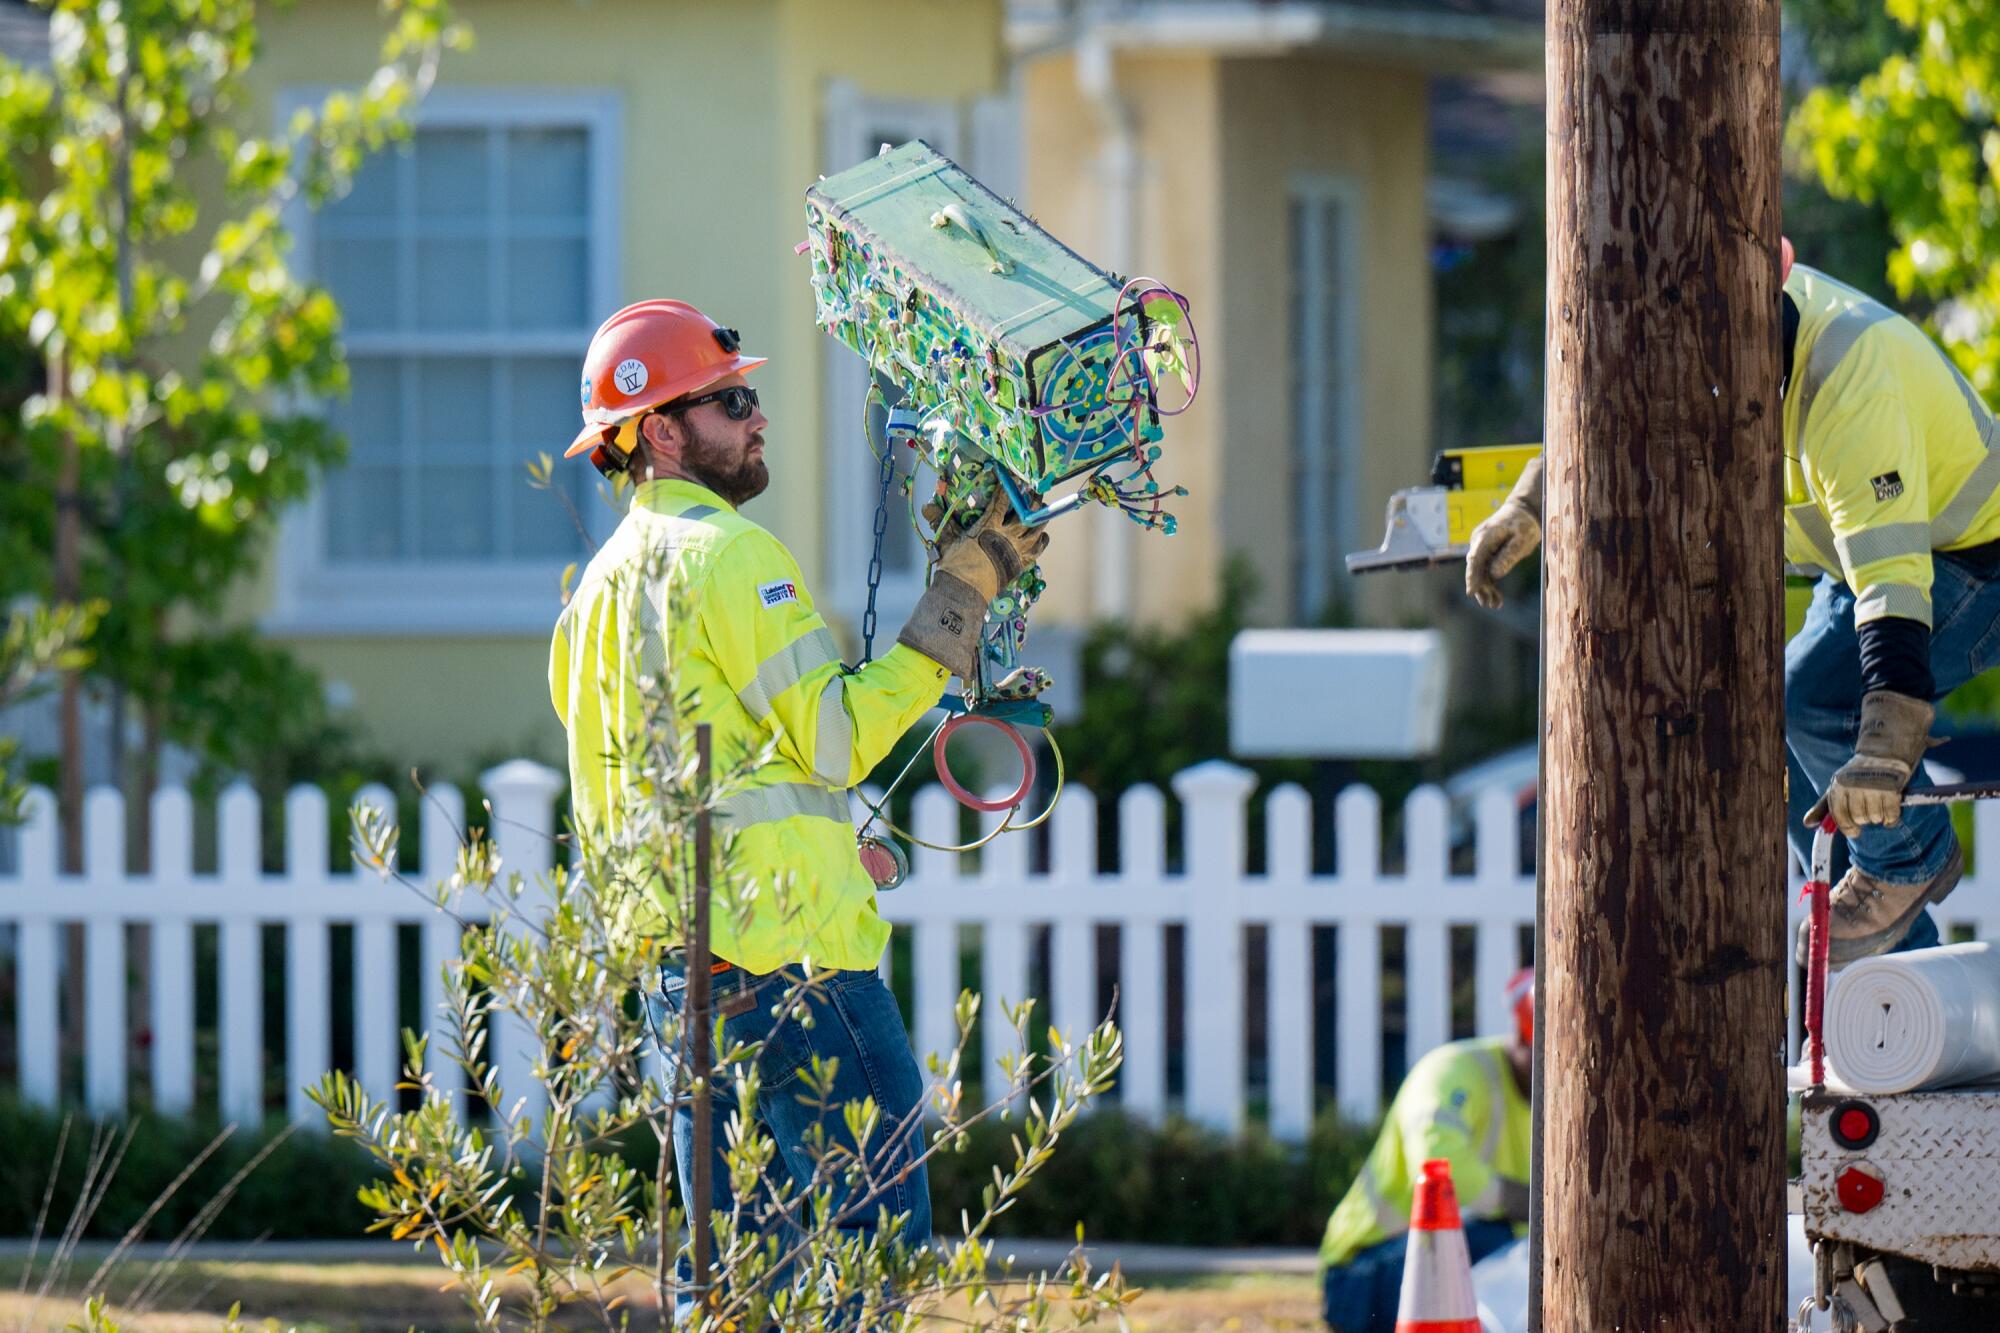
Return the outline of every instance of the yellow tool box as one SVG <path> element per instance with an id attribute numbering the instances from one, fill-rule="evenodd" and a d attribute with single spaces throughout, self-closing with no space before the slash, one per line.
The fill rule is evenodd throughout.
<path id="1" fill-rule="evenodd" d="M 1354 573 L 1435 566 L 1464 558 L 1473 528 L 1500 506 L 1529 461 L 1541 454 L 1541 443 L 1453 449 L 1440 453 L 1433 464 L 1432 485 L 1399 490 L 1390 497 L 1385 522 L 1386 533 L 1379 548 L 1346 555 L 1347 568 Z"/>

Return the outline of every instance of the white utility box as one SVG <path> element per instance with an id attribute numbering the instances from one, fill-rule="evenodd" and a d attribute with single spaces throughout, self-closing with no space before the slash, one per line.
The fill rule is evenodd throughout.
<path id="1" fill-rule="evenodd" d="M 1436 753 L 1441 741 L 1447 660 L 1441 634 L 1433 630 L 1274 629 L 1241 631 L 1231 645 L 1229 699 L 1232 754 L 1245 758 L 1415 758 Z"/>

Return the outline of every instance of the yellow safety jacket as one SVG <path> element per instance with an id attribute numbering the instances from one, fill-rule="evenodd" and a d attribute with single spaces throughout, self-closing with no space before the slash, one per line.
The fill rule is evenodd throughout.
<path id="1" fill-rule="evenodd" d="M 1891 615 L 1931 625 L 1931 552 L 1967 548 L 2000 539 L 2000 446 L 1991 412 L 1945 353 L 1913 324 L 1867 296 L 1804 265 L 1794 265 L 1785 287 L 1801 314 L 1792 371 L 1783 406 L 1786 493 L 1785 554 L 1788 564 L 1833 573 L 1855 593 L 1857 625 Z"/>
<path id="2" fill-rule="evenodd" d="M 638 735 L 641 713 L 639 679 L 671 663 L 675 691 L 693 702 L 675 718 L 683 727 L 709 722 L 718 770 L 775 739 L 776 757 L 755 774 L 751 788 L 726 800 L 721 813 L 737 832 L 732 869 L 748 883 L 790 878 L 791 912 L 755 911 L 742 929 L 720 911 L 711 918 L 715 956 L 759 973 L 809 958 L 816 965 L 849 969 L 875 968 L 891 932 L 877 911 L 874 884 L 859 862 L 846 789 L 868 774 L 916 719 L 940 700 L 947 669 L 901 644 L 859 671 L 848 672 L 789 551 L 707 488 L 682 480 L 640 484 L 623 521 L 586 568 L 555 629 L 548 672 L 552 702 L 567 729 L 573 812 L 576 827 L 604 829 L 617 820 L 634 776 L 621 761 L 622 740 Z M 619 904 L 619 927 L 641 937 L 660 934 L 666 921 L 654 902 Z"/>
<path id="3" fill-rule="evenodd" d="M 1510 1179 L 1525 1188 L 1529 1180 L 1532 1120 L 1530 1108 L 1508 1066 L 1503 1036 L 1446 1043 L 1423 1056 L 1404 1080 L 1362 1170 L 1329 1219 L 1320 1253 L 1321 1268 L 1346 1264 L 1361 1250 L 1406 1233 L 1423 1161 L 1448 1159 L 1462 1214 L 1467 1220 L 1502 1217 L 1502 1183 Z"/>

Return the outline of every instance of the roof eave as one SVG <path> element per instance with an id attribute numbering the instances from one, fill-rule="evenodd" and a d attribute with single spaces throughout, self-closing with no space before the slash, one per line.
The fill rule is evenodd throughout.
<path id="1" fill-rule="evenodd" d="M 1117 50 L 1197 50 L 1222 56 L 1270 56 L 1311 52 L 1349 55 L 1439 73 L 1463 73 L 1504 68 L 1540 68 L 1545 38 L 1540 24 L 1493 17 L 1343 4 L 1335 0 L 1287 0 L 1255 4 L 1177 0 L 1139 0 L 1105 11 L 1063 14 L 1013 10 L 1006 25 L 1009 47 L 1017 54 L 1042 53 L 1072 45 L 1087 32 Z"/>

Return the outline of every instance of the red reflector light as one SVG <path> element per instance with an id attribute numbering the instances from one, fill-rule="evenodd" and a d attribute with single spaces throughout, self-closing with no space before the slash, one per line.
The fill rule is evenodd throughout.
<path id="1" fill-rule="evenodd" d="M 1835 1144 L 1848 1151 L 1860 1151 L 1873 1143 L 1880 1129 L 1880 1123 L 1876 1111 L 1865 1102 L 1852 1099 L 1835 1104 L 1829 1111 L 1827 1125 Z"/>
<path id="2" fill-rule="evenodd" d="M 1851 1213 L 1866 1213 L 1881 1203 L 1885 1193 L 1882 1177 L 1872 1168 L 1865 1165 L 1858 1165 L 1842 1171 L 1836 1179 L 1837 1195 L 1843 1208 Z"/>

